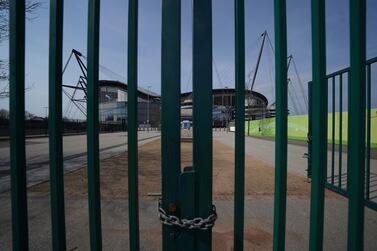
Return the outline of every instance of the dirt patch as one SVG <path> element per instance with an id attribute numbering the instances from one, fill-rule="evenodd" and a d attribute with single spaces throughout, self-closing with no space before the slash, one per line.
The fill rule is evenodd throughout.
<path id="1" fill-rule="evenodd" d="M 272 249 L 272 235 L 258 226 L 254 226 L 251 228 L 246 228 L 244 232 L 244 250 L 255 250 L 266 251 Z M 216 225 L 213 230 L 212 239 L 212 250 L 230 251 L 234 251 L 233 244 L 233 226 L 227 225 Z M 143 241 L 141 245 L 141 250 L 151 250 L 150 247 L 154 247 L 156 248 L 152 250 L 161 250 L 162 242 L 161 238 L 162 234 L 161 228 L 154 228 L 156 229 L 141 230 L 140 234 Z M 148 247 L 150 248 L 144 248 L 142 247 Z"/>
<path id="2" fill-rule="evenodd" d="M 234 188 L 234 149 L 214 140 L 213 147 L 213 196 L 215 200 L 232 200 Z M 146 195 L 150 192 L 161 192 L 161 162 L 160 139 L 139 147 L 139 195 L 142 200 L 157 198 Z M 101 199 L 128 199 L 127 153 L 107 159 L 101 161 Z M 274 167 L 249 155 L 245 155 L 245 195 L 255 197 L 272 197 L 274 193 Z M 245 228 L 244 239 L 244 250 L 272 250 L 272 233 L 261 226 L 254 224 Z M 87 199 L 87 168 L 85 167 L 65 175 L 65 198 Z M 227 223 L 215 224 L 213 231 L 213 250 L 233 251 L 233 225 Z M 154 226 L 150 228 L 140 228 L 140 236 L 143 241 L 140 245 L 141 250 L 161 250 L 161 226 Z M 303 177 L 288 173 L 288 179 L 287 192 L 288 196 L 301 196 L 309 199 L 310 186 L 305 177 Z M 181 168 L 192 165 L 192 142 L 183 142 L 181 146 Z M 28 196 L 48 195 L 50 186 L 48 182 L 33 186 L 29 190 Z M 120 231 L 127 233 L 127 229 L 110 229 L 103 230 L 110 233 Z M 337 196 L 330 192 L 326 191 L 326 196 Z"/>
<path id="3" fill-rule="evenodd" d="M 272 235 L 263 229 L 256 226 L 254 226 L 250 228 L 245 228 L 244 235 L 244 250 L 258 250 L 262 251 L 267 250 L 272 250 Z M 213 231 L 213 250 L 233 251 L 233 233 L 232 226 L 223 225 L 219 225 Z M 218 231 L 219 228 L 223 231 Z"/>
<path id="4" fill-rule="evenodd" d="M 234 184 L 234 150 L 230 147 L 215 141 L 213 147 L 213 187 L 214 199 L 228 199 L 233 196 Z M 149 192 L 161 192 L 161 165 L 160 142 L 159 139 L 139 147 L 139 193 L 141 197 L 146 197 Z M 125 153 L 118 156 L 106 159 L 101 161 L 101 194 L 102 198 L 128 198 L 127 154 Z M 249 155 L 245 155 L 245 194 L 255 196 L 272 196 L 274 193 L 274 167 Z M 83 168 L 65 175 L 65 195 L 69 198 L 79 198 L 87 196 L 87 169 Z M 288 181 L 287 192 L 289 196 L 308 196 L 310 187 L 305 177 L 303 177 L 288 173 Z M 188 142 L 181 143 L 181 153 L 182 167 L 192 165 L 192 143 Z M 49 182 L 46 182 L 32 187 L 28 190 L 35 195 L 39 193 L 49 193 Z"/>

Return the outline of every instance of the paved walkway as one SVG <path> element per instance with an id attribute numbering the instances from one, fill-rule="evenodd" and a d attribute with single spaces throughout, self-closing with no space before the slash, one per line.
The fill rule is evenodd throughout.
<path id="1" fill-rule="evenodd" d="M 102 226 L 103 246 L 104 250 L 128 250 L 128 207 L 127 200 L 109 200 L 103 199 L 101 203 L 102 209 Z M 273 218 L 273 197 L 265 198 L 247 198 L 245 202 L 245 231 L 256 228 L 258 233 L 266 233 L 264 237 L 253 234 L 245 234 L 246 241 L 255 241 L 251 246 L 255 250 L 271 250 Z M 309 203 L 307 199 L 299 198 L 288 198 L 287 209 L 286 250 L 293 251 L 308 250 L 309 212 Z M 66 216 L 67 250 L 89 250 L 88 206 L 87 199 L 66 199 Z M 31 250 L 51 250 L 51 237 L 50 208 L 48 196 L 29 198 L 29 233 Z M 346 250 L 347 222 L 347 205 L 346 200 L 326 199 L 324 244 L 325 250 Z M 140 226 L 141 250 L 150 251 L 161 251 L 161 238 L 160 225 L 156 215 L 157 201 L 146 200 L 142 199 L 139 204 L 140 212 Z M 226 240 L 230 241 L 232 237 L 233 209 L 233 201 L 214 201 L 217 207 L 219 218 L 213 231 L 216 237 L 224 233 Z M 0 250 L 10 250 L 11 237 L 10 224 L 6 223 L 5 219 L 10 219 L 9 199 L 0 196 L 2 204 L 0 219 L 1 226 L 0 231 Z M 376 213 L 370 210 L 365 210 L 365 251 L 377 251 L 377 242 L 375 236 L 377 229 L 377 220 Z M 261 245 L 264 249 L 258 249 Z"/>
<path id="2" fill-rule="evenodd" d="M 250 154 L 274 166 L 275 156 L 275 142 L 270 139 L 265 139 L 258 137 L 245 137 L 245 148 L 246 154 Z M 300 144 L 288 144 L 288 170 L 293 173 L 303 176 L 307 177 L 306 167 L 307 169 L 307 158 L 304 158 L 304 154 L 307 153 L 307 145 L 304 141 Z M 214 132 L 213 138 L 233 148 L 234 148 L 234 133 Z M 347 153 L 343 151 L 342 156 L 342 166 L 343 174 L 345 173 L 347 166 Z M 372 158 L 370 164 L 371 162 L 371 173 L 377 174 L 377 159 Z M 328 176 L 330 176 L 331 170 L 331 148 L 328 152 Z M 335 150 L 335 171 L 339 170 L 338 169 L 339 152 Z"/>
<path id="3" fill-rule="evenodd" d="M 273 219 L 273 195 L 246 196 L 245 205 L 245 240 L 248 244 L 248 250 L 271 250 Z M 102 218 L 103 244 L 104 250 L 128 250 L 128 207 L 126 199 L 104 199 L 102 201 Z M 31 250 L 51 250 L 50 202 L 48 193 L 30 192 L 29 197 L 28 209 L 29 215 L 29 230 Z M 347 199 L 327 191 L 331 195 L 326 197 L 325 205 L 324 244 L 325 250 L 346 250 L 347 234 Z M 287 204 L 286 250 L 307 250 L 308 246 L 309 214 L 310 199 L 306 196 L 288 196 Z M 75 198 L 66 196 L 66 221 L 68 250 L 89 250 L 88 217 L 88 203 L 86 198 Z M 157 199 L 141 197 L 139 206 L 140 218 L 140 226 L 141 250 L 153 251 L 161 249 L 161 227 L 156 216 Z M 219 218 L 214 229 L 215 239 L 221 243 L 219 250 L 223 250 L 231 242 L 233 221 L 233 202 L 231 194 L 227 199 L 213 201 L 217 208 Z M 10 222 L 11 214 L 9 193 L 1 193 L 0 199 L 0 250 L 10 250 L 11 236 L 11 226 Z M 274 142 L 262 139 L 246 138 L 246 152 L 263 161 L 273 166 L 274 158 Z M 365 250 L 377 250 L 376 234 L 377 230 L 377 212 L 365 208 Z M 289 172 L 305 176 L 306 160 L 301 157 L 306 150 L 304 146 L 289 145 Z M 226 144 L 232 148 L 234 140 L 234 133 L 214 133 L 214 139 Z"/>
<path id="4" fill-rule="evenodd" d="M 27 175 L 27 186 L 29 187 L 33 185 L 49 179 L 49 152 L 48 137 L 42 137 L 40 138 L 31 138 L 26 140 Z M 63 136 L 63 143 L 64 165 L 66 173 L 75 170 L 86 164 L 87 157 L 86 154 L 86 135 Z M 100 158 L 103 159 L 116 155 L 127 150 L 127 133 L 123 132 L 111 133 L 100 134 Z M 9 141 L 2 141 L 0 147 L 0 193 L 9 190 L 10 186 L 9 153 L 10 155 Z M 139 145 L 147 143 L 159 137 L 161 132 L 153 131 L 139 131 Z"/>

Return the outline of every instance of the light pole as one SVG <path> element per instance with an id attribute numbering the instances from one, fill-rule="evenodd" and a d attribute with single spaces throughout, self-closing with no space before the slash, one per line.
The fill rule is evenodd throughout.
<path id="1" fill-rule="evenodd" d="M 148 96 L 147 111 L 147 123 L 149 127 L 149 121 L 150 117 L 149 119 L 150 114 L 149 116 L 150 102 L 150 97 L 149 93 L 150 93 L 151 86 L 146 87 L 148 88 Z"/>
<path id="2" fill-rule="evenodd" d="M 46 106 L 45 108 L 44 106 L 45 112 L 45 135 L 49 134 L 48 133 L 48 106 Z"/>

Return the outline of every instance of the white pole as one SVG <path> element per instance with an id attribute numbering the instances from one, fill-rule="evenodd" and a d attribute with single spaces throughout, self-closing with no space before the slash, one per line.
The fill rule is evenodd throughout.
<path id="1" fill-rule="evenodd" d="M 149 118 L 150 120 L 149 115 L 150 117 L 149 112 L 150 106 L 150 102 L 149 91 L 150 93 L 151 86 L 148 86 L 148 96 L 147 111 L 147 123 L 149 128 Z"/>

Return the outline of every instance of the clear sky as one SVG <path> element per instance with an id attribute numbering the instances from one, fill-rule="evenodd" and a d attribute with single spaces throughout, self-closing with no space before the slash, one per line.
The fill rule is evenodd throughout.
<path id="1" fill-rule="evenodd" d="M 39 115 L 44 116 L 48 100 L 48 25 L 49 6 L 48 1 L 44 0 L 44 7 L 38 10 L 37 18 L 26 23 L 26 85 L 31 87 L 26 93 L 26 110 Z M 122 0 L 103 0 L 101 4 L 100 64 L 117 74 L 111 74 L 107 71 L 100 71 L 100 79 L 117 79 L 125 82 L 127 78 L 127 9 L 128 1 Z M 161 29 L 161 0 L 139 0 L 139 86 L 146 88 L 150 86 L 153 91 L 160 93 Z M 214 88 L 234 87 L 234 0 L 213 0 L 213 55 L 220 77 L 214 71 L 213 82 Z M 311 53 L 310 0 L 287 0 L 288 48 L 288 54 L 293 54 L 300 76 L 305 85 L 311 78 Z M 327 49 L 327 71 L 331 72 L 349 66 L 349 17 L 348 0 L 329 0 L 326 7 Z M 260 36 L 263 31 L 267 30 L 272 42 L 274 42 L 273 18 L 273 0 L 246 0 L 246 71 L 247 75 L 254 70 L 257 56 L 261 41 Z M 64 27 L 64 62 L 66 61 L 73 47 L 86 55 L 87 1 L 65 0 Z M 182 0 L 182 56 L 181 85 L 182 91 L 191 91 L 192 45 L 192 0 Z M 268 98 L 270 103 L 274 101 L 274 89 L 273 85 L 274 77 L 274 54 L 267 43 L 254 89 L 264 94 Z M 377 0 L 367 0 L 367 58 L 377 56 Z M 64 84 L 75 84 L 79 76 L 77 64 L 72 61 L 64 75 Z M 0 46 L 0 58 L 4 59 L 8 58 L 8 44 L 3 42 Z M 292 68 L 289 73 L 298 96 L 300 96 L 299 87 Z M 8 108 L 8 100 L 0 98 L 0 108 Z M 376 82 L 374 79 L 373 90 L 373 100 L 376 107 Z M 299 97 L 295 102 L 302 108 L 303 100 Z"/>

